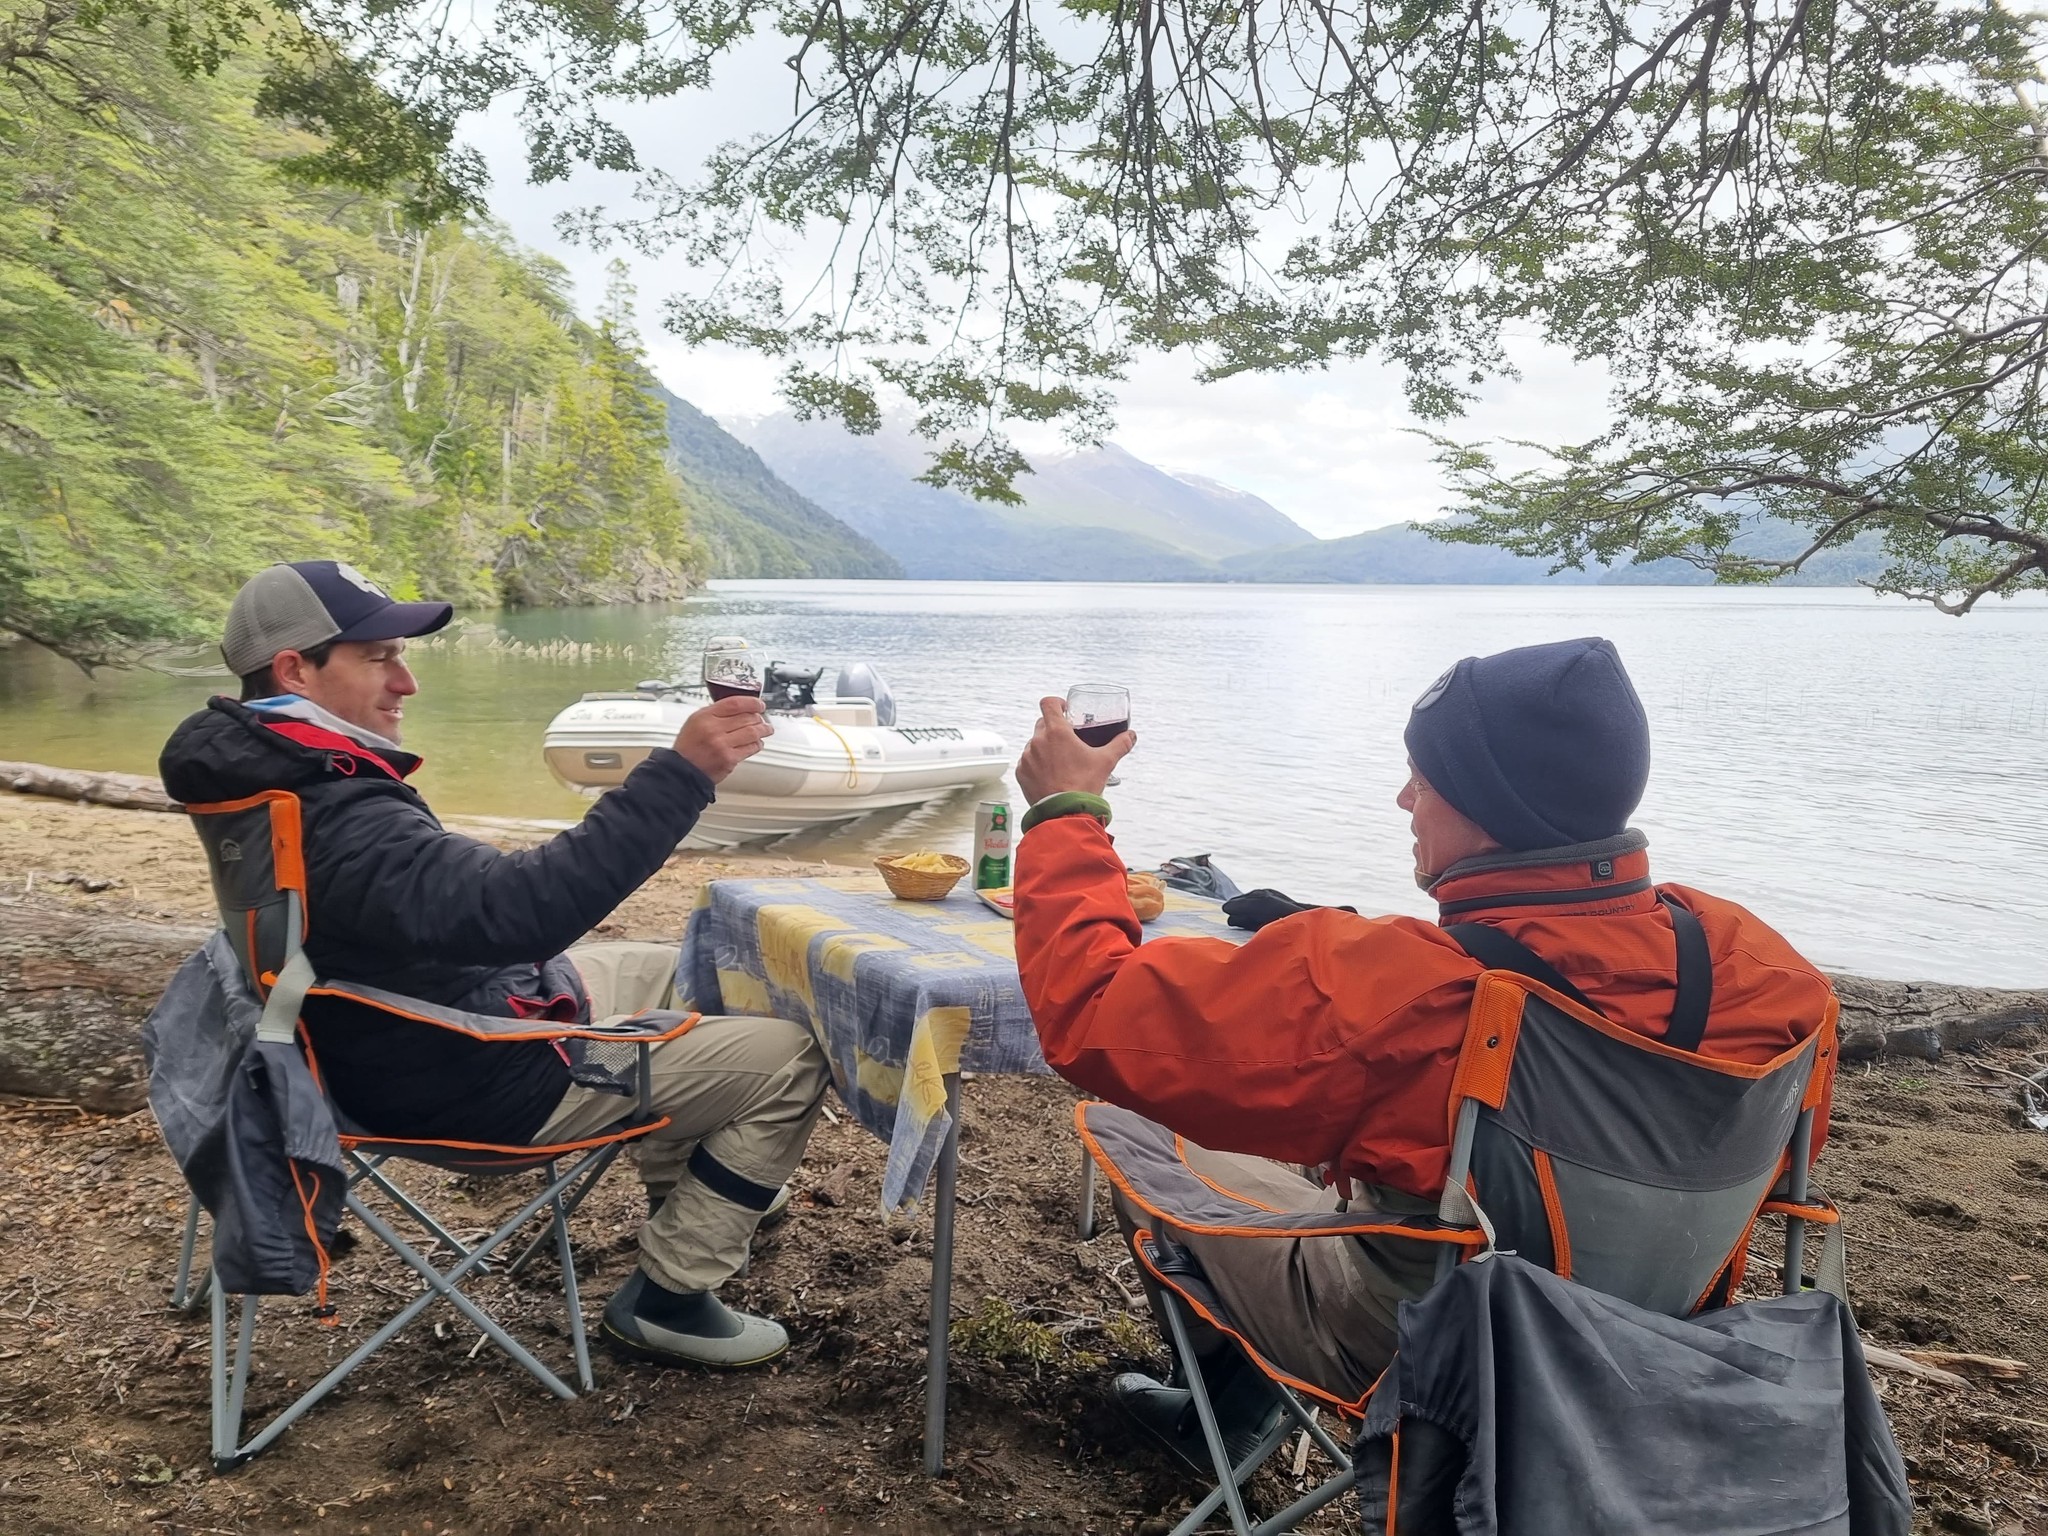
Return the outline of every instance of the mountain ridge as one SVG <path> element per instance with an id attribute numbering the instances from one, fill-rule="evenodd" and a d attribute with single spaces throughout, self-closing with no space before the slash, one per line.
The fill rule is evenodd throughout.
<path id="1" fill-rule="evenodd" d="M 896 561 L 909 579 L 1164 581 L 1332 584 L 1610 585 L 1708 586 L 1713 575 L 1681 559 L 1553 572 L 1549 561 L 1492 547 L 1441 541 L 1416 522 L 1397 523 L 1334 539 L 1318 539 L 1259 497 L 1203 475 L 1159 469 L 1117 445 L 1044 459 L 1019 485 L 1028 500 L 1023 508 L 997 507 L 917 480 L 926 463 L 926 447 L 898 425 L 862 438 L 829 423 L 799 422 L 785 412 L 734 424 L 735 434 L 773 475 Z M 1877 534 L 1822 553 L 1784 585 L 1852 585 L 1873 579 L 1888 563 Z M 1767 559 L 1787 558 L 1804 548 L 1804 530 L 1758 514 L 1733 543 L 1736 552 Z"/>
<path id="2" fill-rule="evenodd" d="M 834 425 L 798 421 L 787 412 L 733 426 L 778 477 L 898 559 L 908 577 L 924 579 L 1199 580 L 1213 574 L 1216 557 L 1310 537 L 1296 524 L 1258 498 L 1233 490 L 1222 496 L 1169 474 L 1115 446 L 1045 459 L 1019 484 L 1028 501 L 1020 508 L 999 507 L 917 480 L 926 463 L 926 447 L 898 426 L 859 438 Z"/>
<path id="3" fill-rule="evenodd" d="M 723 428 L 716 419 L 654 380 L 649 390 L 664 410 L 670 465 L 691 493 L 692 530 L 709 549 L 711 574 L 722 577 L 880 579 L 902 577 L 903 567 L 893 556 L 780 479 L 751 447 Z"/>

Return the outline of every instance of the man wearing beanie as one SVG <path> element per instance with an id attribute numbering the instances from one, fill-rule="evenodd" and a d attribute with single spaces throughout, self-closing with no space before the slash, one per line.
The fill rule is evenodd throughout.
<path id="1" fill-rule="evenodd" d="M 661 867 L 730 771 L 771 733 L 758 699 L 729 698 L 692 713 L 670 749 L 656 749 L 574 826 L 536 847 L 509 852 L 444 829 L 408 780 L 422 760 L 401 747 L 404 715 L 418 693 L 404 645 L 449 623 L 449 604 L 396 601 L 345 563 L 305 560 L 257 572 L 233 600 L 222 655 L 242 681 L 239 700 L 219 695 L 174 730 L 159 765 L 168 793 L 195 806 L 286 789 L 299 800 L 309 925 L 304 951 L 322 979 L 355 982 L 479 1014 L 587 1022 L 672 1006 L 674 948 L 664 945 L 578 942 Z M 651 1215 L 640 1233 L 641 1265 L 605 1308 L 604 1331 L 621 1350 L 659 1363 L 738 1367 L 762 1364 L 788 1348 L 779 1323 L 724 1308 L 715 1291 L 744 1261 L 752 1234 L 801 1156 L 830 1080 L 826 1059 L 807 1028 L 778 1018 L 713 1017 L 649 1049 L 652 1109 L 668 1121 L 637 1148 Z M 334 998 L 308 998 L 303 1017 L 327 1091 L 364 1131 L 401 1138 L 520 1146 L 565 1144 L 605 1132 L 623 1117 L 620 1097 L 572 1082 L 567 1058 L 548 1040 L 486 1042 Z"/>
<path id="2" fill-rule="evenodd" d="M 1623 1028 L 1660 1040 L 1673 1025 L 1679 921 L 1698 921 L 1712 965 L 1711 1003 L 1697 1049 L 1709 1057 L 1764 1064 L 1821 1029 L 1831 1004 L 1829 983 L 1778 934 L 1741 907 L 1682 886 L 1653 884 L 1645 836 L 1627 825 L 1645 789 L 1651 755 L 1646 715 L 1612 643 L 1578 638 L 1459 661 L 1417 699 L 1404 734 L 1411 771 L 1394 796 L 1412 822 L 1416 879 L 1438 902 L 1440 923 L 1299 906 L 1263 892 L 1257 933 L 1245 944 L 1178 937 L 1145 944 L 1109 834 L 1104 783 L 1135 737 L 1091 749 L 1071 731 L 1059 699 L 1049 699 L 1016 776 L 1030 801 L 1017 858 L 1016 943 L 1022 980 L 1048 1063 L 1077 1085 L 1179 1132 L 1197 1173 L 1274 1209 L 1373 1208 L 1400 1215 L 1434 1212 L 1448 1166 L 1451 1082 L 1482 964 L 1439 924 L 1479 924 L 1520 943 Z M 1257 1352 L 1289 1374 L 1347 1402 L 1361 1398 L 1390 1360 L 1399 1304 L 1429 1288 L 1436 1260 L 1429 1245 L 1402 1240 L 1230 1239 L 1177 1230 Z M 1194 1339 L 1228 1444 L 1241 1457 L 1278 1418 L 1274 1397 L 1224 1335 L 1198 1324 Z M 1200 1471 L 1210 1468 L 1187 1388 L 1127 1374 L 1114 1387 L 1132 1413 Z M 1127 1237 L 1144 1216 L 1118 1197 Z"/>

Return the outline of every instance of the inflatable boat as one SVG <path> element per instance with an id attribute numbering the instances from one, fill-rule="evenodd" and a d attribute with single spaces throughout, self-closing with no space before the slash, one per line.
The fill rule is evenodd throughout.
<path id="1" fill-rule="evenodd" d="M 992 731 L 945 725 L 897 725 L 894 699 L 871 667 L 859 663 L 841 670 L 831 699 L 814 697 L 822 669 L 804 671 L 778 663 L 768 666 L 762 695 L 776 730 L 760 751 L 733 771 L 686 841 L 686 847 L 736 847 L 839 824 L 879 811 L 910 808 L 1000 782 L 1009 765 L 1009 745 Z M 701 686 L 649 679 L 630 691 L 588 693 L 556 716 L 544 732 L 543 755 L 555 778 L 573 790 L 594 796 L 619 784 L 650 750 L 671 745 L 686 716 L 709 701 Z"/>

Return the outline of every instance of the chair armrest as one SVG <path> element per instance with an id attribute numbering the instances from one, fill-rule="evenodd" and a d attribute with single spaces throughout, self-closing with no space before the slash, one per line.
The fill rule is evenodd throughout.
<path id="1" fill-rule="evenodd" d="M 485 1042 L 518 1041 L 555 1041 L 579 1038 L 618 1043 L 652 1044 L 682 1036 L 699 1021 L 701 1014 L 656 1010 L 607 1023 L 587 1024 L 539 1019 L 522 1019 L 476 1013 L 435 1004 L 369 986 L 345 982 L 327 982 L 308 989 L 307 996 L 344 1000 L 395 1016 L 460 1033 Z"/>
<path id="2" fill-rule="evenodd" d="M 651 1010 L 643 1013 L 585 1026 L 563 1026 L 563 1037 L 654 1043 L 676 1038 L 685 1033 L 701 1019 L 702 1015 L 671 1010 Z"/>

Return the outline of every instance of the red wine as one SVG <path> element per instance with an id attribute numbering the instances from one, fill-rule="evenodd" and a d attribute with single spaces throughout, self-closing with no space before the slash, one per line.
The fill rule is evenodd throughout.
<path id="1" fill-rule="evenodd" d="M 760 697 L 761 690 L 758 684 L 751 687 L 744 687 L 718 682 L 707 682 L 706 686 L 713 701 L 717 701 L 732 697 Z"/>
<path id="2" fill-rule="evenodd" d="M 1093 747 L 1104 747 L 1129 729 L 1128 718 L 1074 727 L 1076 733 L 1083 742 Z"/>

